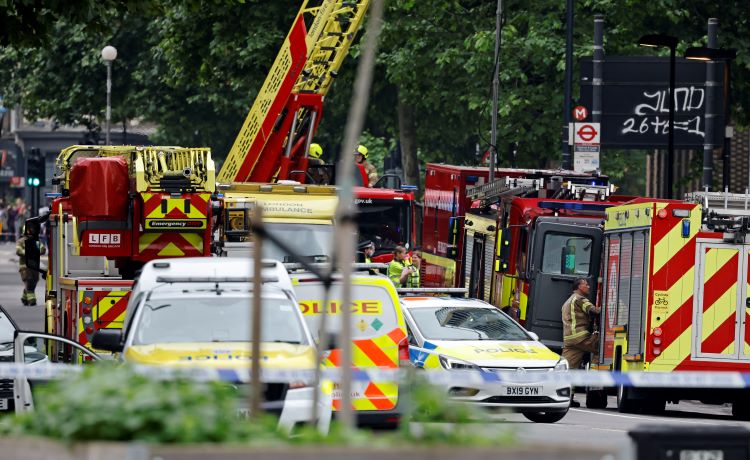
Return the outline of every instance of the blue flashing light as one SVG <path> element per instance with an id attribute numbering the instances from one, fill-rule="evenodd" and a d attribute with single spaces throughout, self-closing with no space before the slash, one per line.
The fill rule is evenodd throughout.
<path id="1" fill-rule="evenodd" d="M 477 181 L 478 183 L 478 176 L 472 175 L 470 175 L 466 177 L 466 182 L 469 184 L 475 184 Z"/>
<path id="2" fill-rule="evenodd" d="M 415 191 L 419 188 L 415 185 L 402 185 L 401 188 L 402 190 L 407 191 Z"/>
<path id="3" fill-rule="evenodd" d="M 578 211 L 597 211 L 601 212 L 614 205 L 608 204 L 585 202 L 555 202 L 543 201 L 539 203 L 539 208 L 557 210 L 566 209 Z"/>
<path id="4" fill-rule="evenodd" d="M 55 199 L 53 198 L 58 198 L 62 197 L 62 193 L 54 192 L 46 192 L 45 195 L 46 198 L 50 198 Z"/>
<path id="5" fill-rule="evenodd" d="M 684 238 L 688 238 L 690 235 L 690 220 L 688 219 L 683 219 L 682 224 L 682 229 L 681 236 Z"/>

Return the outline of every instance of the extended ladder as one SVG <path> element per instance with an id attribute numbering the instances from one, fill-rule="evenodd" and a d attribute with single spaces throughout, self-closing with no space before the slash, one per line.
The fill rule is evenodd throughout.
<path id="1" fill-rule="evenodd" d="M 305 0 L 302 5 L 275 61 L 217 177 L 219 182 L 270 182 L 273 178 L 286 179 L 291 171 L 307 169 L 307 155 L 309 145 L 321 119 L 323 99 L 335 78 L 359 28 L 370 0 L 323 0 L 320 6 L 313 7 Z M 314 15 L 309 29 L 305 26 L 305 15 Z"/>
<path id="2" fill-rule="evenodd" d="M 505 197 L 522 195 L 533 191 L 537 191 L 544 188 L 544 179 L 530 179 L 522 178 L 504 177 L 489 183 L 467 189 L 467 197 L 472 200 L 479 200 L 482 207 L 490 205 Z"/>

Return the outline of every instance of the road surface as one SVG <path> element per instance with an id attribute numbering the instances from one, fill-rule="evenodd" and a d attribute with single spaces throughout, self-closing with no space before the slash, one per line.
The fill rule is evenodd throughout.
<path id="1" fill-rule="evenodd" d="M 21 299 L 23 287 L 18 270 L 18 257 L 15 252 L 15 243 L 3 242 L 0 246 L 0 303 L 21 329 L 37 331 L 43 331 L 44 303 L 44 280 L 40 278 L 36 288 L 37 306 L 22 306 Z"/>

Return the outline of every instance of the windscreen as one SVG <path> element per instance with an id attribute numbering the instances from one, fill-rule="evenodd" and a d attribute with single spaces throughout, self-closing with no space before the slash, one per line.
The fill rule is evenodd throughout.
<path id="1" fill-rule="evenodd" d="M 329 261 L 332 253 L 333 235 L 333 226 L 324 224 L 276 223 L 264 223 L 267 231 L 286 243 L 295 253 L 313 262 L 324 262 Z M 263 246 L 263 258 L 279 260 L 285 263 L 295 261 L 292 256 L 268 240 Z"/>
<path id="2" fill-rule="evenodd" d="M 399 245 L 409 244 L 410 228 L 410 208 L 412 201 L 367 199 L 358 199 L 358 228 L 360 241 L 369 240 L 375 244 L 376 250 L 388 251 Z"/>
<path id="3" fill-rule="evenodd" d="M 150 299 L 143 305 L 140 319 L 135 329 L 134 345 L 142 345 L 172 343 L 214 342 L 247 342 L 251 340 L 250 297 L 221 295 L 195 298 L 186 295 L 179 298 L 168 298 Z M 261 341 L 300 344 L 307 344 L 301 321 L 291 301 L 287 299 L 274 298 L 262 300 Z"/>
<path id="4" fill-rule="evenodd" d="M 476 308 L 459 306 L 453 307 L 442 307 L 428 308 L 422 307 L 408 309 L 423 336 L 429 340 L 531 340 L 525 331 L 512 320 L 497 310 L 489 308 Z"/>

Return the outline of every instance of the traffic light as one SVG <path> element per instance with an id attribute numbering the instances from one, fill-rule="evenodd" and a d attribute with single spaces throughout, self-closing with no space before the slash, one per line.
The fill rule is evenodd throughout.
<path id="1" fill-rule="evenodd" d="M 39 148 L 31 148 L 27 158 L 27 185 L 33 187 L 41 187 L 46 185 L 46 161 Z"/>

